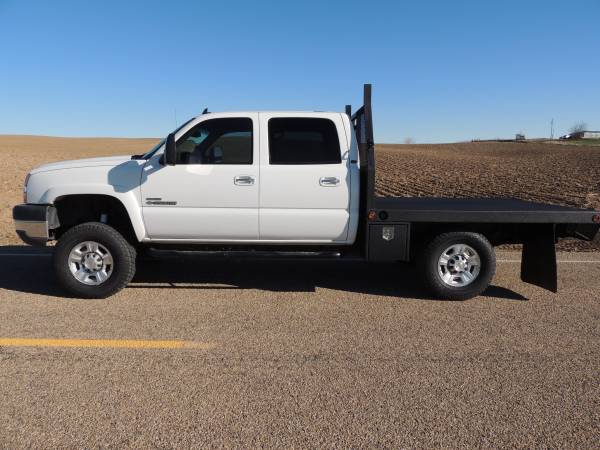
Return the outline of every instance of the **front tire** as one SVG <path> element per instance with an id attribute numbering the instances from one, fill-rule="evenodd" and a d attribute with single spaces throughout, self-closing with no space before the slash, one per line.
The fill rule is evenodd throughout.
<path id="1" fill-rule="evenodd" d="M 489 285 L 495 273 L 496 261 L 494 250 L 488 240 L 481 234 L 469 232 L 450 232 L 439 235 L 425 247 L 420 259 L 420 270 L 427 288 L 436 298 L 451 300 L 464 300 L 472 298 L 482 293 Z"/>
<path id="2" fill-rule="evenodd" d="M 94 299 L 105 298 L 117 293 L 129 283 L 135 274 L 135 266 L 136 254 L 135 250 L 120 233 L 110 226 L 96 222 L 89 222 L 75 226 L 66 232 L 59 240 L 54 250 L 53 261 L 56 276 L 60 285 L 71 294 L 77 297 Z"/>

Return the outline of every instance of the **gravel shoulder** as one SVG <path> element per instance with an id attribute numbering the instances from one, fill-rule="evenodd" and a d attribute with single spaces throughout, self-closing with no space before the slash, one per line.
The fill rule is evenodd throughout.
<path id="1" fill-rule="evenodd" d="M 433 301 L 426 298 L 412 274 L 393 265 L 268 263 L 248 264 L 177 261 L 148 262 L 141 267 L 131 286 L 109 300 L 91 301 L 65 298 L 52 278 L 49 258 L 42 256 L 0 256 L 0 312 L 3 337 L 101 339 L 181 339 L 215 344 L 208 350 L 149 350 L 0 347 L 0 376 L 2 387 L 0 441 L 4 447 L 205 447 L 209 446 L 364 447 L 509 447 L 596 448 L 600 423 L 600 332 L 598 327 L 600 275 L 600 254 L 559 254 L 559 263 L 560 292 L 557 296 L 518 281 L 518 252 L 501 253 L 494 285 L 480 297 L 464 302 Z M 0 255 L 20 254 L 19 247 L 3 247 Z"/>

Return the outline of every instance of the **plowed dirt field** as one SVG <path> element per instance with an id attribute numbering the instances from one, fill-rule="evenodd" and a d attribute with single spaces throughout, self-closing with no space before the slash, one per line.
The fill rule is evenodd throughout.
<path id="1" fill-rule="evenodd" d="M 594 146 L 560 145 L 548 143 L 514 143 L 480 142 L 472 143 L 421 145 L 378 145 L 376 153 L 377 167 L 376 194 L 383 196 L 407 196 L 482 197 L 512 197 L 526 200 L 578 207 L 590 207 L 600 210 L 600 147 Z M 575 241 L 562 241 L 559 247 L 565 250 L 600 250 L 600 240 L 598 236 L 592 244 Z"/>

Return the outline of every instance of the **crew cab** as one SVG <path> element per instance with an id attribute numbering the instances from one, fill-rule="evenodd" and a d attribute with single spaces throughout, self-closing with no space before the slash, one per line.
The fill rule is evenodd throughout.
<path id="1" fill-rule="evenodd" d="M 205 255 L 378 261 L 383 262 L 415 262 L 427 288 L 437 298 L 464 299 L 479 295 L 490 283 L 495 271 L 494 246 L 506 243 L 523 243 L 522 279 L 553 291 L 557 289 L 555 241 L 564 236 L 592 240 L 600 227 L 600 214 L 595 211 L 528 202 L 513 199 L 381 198 L 374 195 L 375 169 L 370 85 L 364 85 L 364 105 L 353 113 L 349 105 L 344 112 L 251 112 L 204 113 L 181 126 L 144 155 L 84 159 L 43 165 L 31 171 L 25 181 L 24 204 L 15 206 L 13 212 L 17 234 L 28 244 L 41 245 L 56 239 L 52 260 L 58 282 L 73 295 L 86 298 L 105 298 L 125 287 L 135 274 L 136 255 L 145 249 L 194 252 Z"/>

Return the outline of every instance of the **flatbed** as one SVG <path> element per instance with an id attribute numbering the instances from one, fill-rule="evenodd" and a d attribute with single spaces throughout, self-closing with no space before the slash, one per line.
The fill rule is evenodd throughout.
<path id="1" fill-rule="evenodd" d="M 533 202 L 509 198 L 445 198 L 423 197 L 375 197 L 372 205 L 376 211 L 385 211 L 389 216 L 389 220 L 395 221 L 450 223 L 464 222 L 479 223 L 554 223 L 587 224 L 592 223 L 592 217 L 597 213 L 593 210 Z"/>

